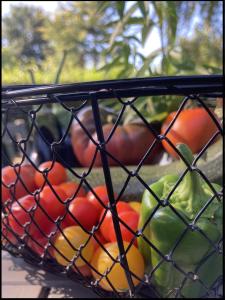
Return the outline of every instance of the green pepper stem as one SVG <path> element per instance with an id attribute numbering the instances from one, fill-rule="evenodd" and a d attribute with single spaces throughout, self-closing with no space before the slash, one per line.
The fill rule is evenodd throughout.
<path id="1" fill-rule="evenodd" d="M 184 186 L 185 184 L 186 188 L 188 187 L 192 188 L 192 190 L 196 190 L 196 188 L 202 190 L 201 185 L 202 187 L 201 180 L 201 179 L 196 171 L 189 170 L 189 171 L 184 178 Z M 191 150 L 190 149 L 186 144 L 178 144 L 176 147 L 186 160 L 189 165 L 190 165 L 193 163 L 194 159 L 194 157 Z M 189 193 L 190 191 L 190 190 L 188 191 Z"/>
<path id="2" fill-rule="evenodd" d="M 188 163 L 191 165 L 194 159 L 194 157 L 189 147 L 185 144 L 177 144 L 176 146 L 177 150 L 181 153 Z"/>
<path id="3" fill-rule="evenodd" d="M 187 203 L 186 204 L 186 210 L 187 208 L 189 214 L 193 216 L 202 206 L 203 205 L 202 200 L 204 201 L 205 199 L 204 194 L 203 183 L 200 176 L 199 175 L 196 171 L 189 170 L 188 172 L 183 179 L 180 185 L 179 186 L 179 192 L 183 199 L 186 199 Z M 194 157 L 191 151 L 187 145 L 183 144 L 179 144 L 176 146 L 187 162 L 187 163 L 191 165 L 194 159 Z"/>

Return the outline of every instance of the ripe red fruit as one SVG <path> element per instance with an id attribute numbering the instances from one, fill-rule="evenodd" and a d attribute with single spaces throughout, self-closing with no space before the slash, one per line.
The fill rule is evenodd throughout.
<path id="1" fill-rule="evenodd" d="M 110 241 L 109 236 L 110 224 L 113 223 L 112 219 L 112 215 L 110 210 L 108 210 L 100 227 L 100 229 L 102 236 L 107 240 L 105 241 Z M 122 201 L 118 201 L 117 205 L 116 206 L 118 215 L 123 212 L 127 211 L 131 211 L 134 212 L 134 211 L 130 206 L 128 203 Z M 103 217 L 105 210 L 103 210 L 99 219 L 99 223 Z"/>
<path id="2" fill-rule="evenodd" d="M 98 186 L 94 188 L 93 189 L 93 190 L 97 195 L 103 203 L 105 205 L 107 205 L 109 201 L 107 189 L 105 185 L 101 185 L 103 186 Z M 99 216 L 104 208 L 103 206 L 98 199 L 92 192 L 93 191 L 89 191 L 87 194 L 87 199 L 97 208 Z M 114 197 L 116 198 L 117 196 L 114 192 Z"/>
<path id="3" fill-rule="evenodd" d="M 63 189 L 69 199 L 70 198 L 75 194 L 75 192 L 78 190 L 79 184 L 76 184 L 78 183 L 71 181 L 67 181 L 69 182 L 64 182 L 59 185 L 60 188 Z M 78 197 L 83 197 L 87 194 L 86 193 L 83 187 L 81 186 L 79 189 L 78 193 L 75 195 Z"/>
<path id="4" fill-rule="evenodd" d="M 20 167 L 15 167 L 7 166 L 2 169 L 2 201 L 4 204 L 7 200 L 11 199 L 14 200 L 12 195 L 11 194 L 9 189 L 5 185 L 10 186 L 8 185 L 15 184 L 15 192 L 14 196 L 16 200 L 24 196 L 29 193 L 33 192 L 36 188 L 34 177 L 35 170 L 32 165 L 25 164 L 27 165 L 23 165 L 19 168 Z M 11 188 L 12 193 L 14 190 L 14 188 Z M 17 175 L 18 172 L 18 177 Z"/>
<path id="5" fill-rule="evenodd" d="M 65 219 L 65 223 L 69 224 L 68 225 L 68 226 L 79 225 L 79 224 L 76 220 L 78 220 L 83 227 L 87 230 L 91 230 L 93 226 L 97 223 L 98 219 L 98 212 L 95 206 L 91 203 L 84 197 L 77 197 L 73 199 L 69 206 L 69 211 L 72 215 L 72 216 L 68 213 Z"/>
<path id="6" fill-rule="evenodd" d="M 55 161 L 53 167 L 52 167 L 53 162 L 52 161 L 48 161 L 43 163 L 39 166 L 39 170 L 42 171 L 43 171 L 46 169 L 51 169 L 49 170 L 47 178 L 51 185 L 58 185 L 66 181 L 67 180 L 67 176 L 66 169 L 59 163 Z M 37 171 L 35 173 L 35 182 L 37 186 L 38 187 L 42 187 L 45 181 L 43 174 Z"/>

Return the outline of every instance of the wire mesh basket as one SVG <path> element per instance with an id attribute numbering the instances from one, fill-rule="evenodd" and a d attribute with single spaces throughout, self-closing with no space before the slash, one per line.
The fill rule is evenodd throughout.
<path id="1" fill-rule="evenodd" d="M 187 298 L 222 297 L 222 186 L 222 121 L 215 112 L 217 100 L 223 97 L 222 75 L 201 76 L 160 77 L 105 81 L 59 85 L 40 85 L 6 86 L 2 88 L 2 177 L 2 249 L 50 272 L 61 274 L 90 288 L 102 297 Z M 179 98 L 179 107 L 163 131 L 159 124 L 149 121 L 139 108 L 144 99 L 154 97 L 158 99 L 169 96 Z M 188 145 L 194 153 L 194 158 L 183 137 L 181 145 L 177 146 L 176 124 L 190 104 L 194 111 L 201 111 L 196 120 L 193 113 L 184 130 L 192 137 L 202 142 L 200 148 Z M 142 209 L 137 212 L 131 205 L 129 219 L 120 210 L 119 202 L 140 201 Z M 121 126 L 121 120 L 128 109 L 136 116 L 136 122 Z M 59 186 L 66 180 L 77 182 L 72 194 L 68 185 L 63 193 Z M 112 113 L 107 103 L 117 104 L 119 108 L 109 126 L 107 119 Z M 88 192 L 90 205 L 92 199 L 92 206 L 77 207 Z M 61 110 L 60 119 L 56 121 L 53 107 Z M 176 158 L 165 161 L 168 157 L 163 151 L 164 147 Z M 199 137 L 199 128 L 203 115 L 206 121 Z M 105 194 L 98 193 L 96 185 L 105 187 Z M 108 227 L 103 224 L 110 219 Z M 64 118 L 63 127 L 59 122 Z M 47 161 L 49 165 L 41 165 Z"/>

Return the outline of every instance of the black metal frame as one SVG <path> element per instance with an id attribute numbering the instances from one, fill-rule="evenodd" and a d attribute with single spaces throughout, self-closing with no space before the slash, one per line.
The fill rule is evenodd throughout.
<path id="1" fill-rule="evenodd" d="M 105 214 L 99 224 L 89 234 L 94 237 L 101 247 L 106 250 L 94 234 L 101 224 L 108 210 L 111 211 L 120 254 L 118 261 L 111 257 L 115 263 L 119 261 L 124 268 L 130 288 L 127 293 L 118 293 L 109 281 L 114 293 L 106 292 L 99 287 L 97 282 L 92 282 L 82 276 L 77 268 L 78 274 L 72 271 L 71 267 L 80 254 L 80 250 L 66 269 L 49 259 L 48 247 L 52 246 L 58 251 L 51 242 L 45 250 L 42 258 L 38 257 L 24 242 L 21 238 L 17 237 L 22 246 L 19 248 L 9 243 L 2 247 L 15 255 L 21 256 L 26 260 L 49 270 L 58 272 L 67 271 L 67 275 L 73 279 L 81 282 L 103 296 L 122 296 L 149 295 L 153 297 L 158 293 L 151 284 L 151 280 L 154 270 L 144 279 L 138 278 L 142 284 L 138 287 L 134 287 L 132 277 L 138 277 L 130 271 L 126 258 L 126 254 L 137 237 L 141 237 L 162 257 L 162 261 L 170 259 L 162 254 L 143 234 L 143 230 L 159 207 L 168 205 L 174 212 L 186 224 L 186 229 L 169 254 L 172 254 L 185 233 L 189 229 L 198 230 L 212 244 L 214 251 L 222 251 L 222 239 L 215 245 L 195 224 L 201 215 L 216 197 L 221 202 L 222 190 L 217 192 L 207 177 L 197 166 L 198 160 L 216 137 L 223 134 L 223 129 L 208 107 L 203 98 L 215 98 L 223 96 L 223 79 L 221 75 L 214 75 L 210 76 L 193 76 L 142 78 L 137 79 L 117 80 L 61 85 L 39 85 L 7 86 L 2 88 L 2 111 L 6 116 L 6 123 L 2 133 L 3 139 L 6 132 L 24 155 L 22 162 L 16 165 L 8 164 L 15 168 L 20 166 L 26 157 L 36 170 L 39 170 L 26 153 L 26 143 L 29 139 L 33 128 L 39 129 L 35 121 L 36 115 L 42 106 L 49 103 L 58 103 L 72 115 L 66 131 L 61 139 L 50 144 L 54 162 L 57 155 L 55 149 L 66 137 L 73 119 L 76 119 L 85 132 L 96 146 L 95 156 L 87 171 L 81 175 L 77 173 L 75 169 L 71 169 L 64 159 L 60 159 L 73 175 L 80 180 L 80 186 L 84 184 L 88 190 L 91 190 L 102 204 L 101 199 L 96 195 L 88 182 L 87 177 L 93 169 L 93 164 L 98 151 L 100 152 L 104 176 L 110 202 L 109 208 L 105 206 Z M 189 100 L 196 101 L 206 110 L 217 126 L 218 130 L 197 156 L 191 166 L 166 136 L 184 107 Z M 155 140 L 134 170 L 131 171 L 106 150 L 106 145 L 111 138 L 127 106 L 134 111 L 155 137 Z M 176 151 L 187 167 L 166 199 L 160 200 L 138 173 L 145 160 L 151 153 L 153 148 L 164 139 Z M 116 206 L 118 200 L 123 194 L 129 181 L 134 176 L 155 198 L 159 203 L 142 229 L 134 233 L 118 216 Z M 188 224 L 170 203 L 169 199 L 188 171 L 195 171 L 205 180 L 213 192 L 212 197 L 197 215 L 192 224 Z M 138 97 L 154 95 L 180 95 L 184 97 L 175 117 L 163 135 L 158 134 L 153 127 L 144 118 L 134 105 Z M 122 109 L 117 119 L 114 127 L 107 139 L 104 138 L 99 107 L 99 100 L 114 98 L 121 103 Z M 7 116 L 16 109 L 19 109 L 28 115 L 32 123 L 29 133 L 26 139 L 17 142 L 10 133 L 7 127 Z M 108 157 L 113 158 L 127 174 L 127 179 L 117 198 L 115 200 Z M 77 112 L 86 105 L 90 100 L 93 113 L 98 140 L 98 142 L 94 141 L 90 134 L 77 117 Z M 124 249 L 120 227 L 120 223 L 133 233 L 134 237 L 128 249 Z M 84 101 L 79 108 L 70 108 L 66 105 L 68 101 Z M 186 274 L 174 261 L 174 267 L 185 275 L 184 285 L 187 278 L 193 279 L 193 274 Z M 60 202 L 62 202 L 49 183 L 47 176 L 43 174 L 47 183 L 51 188 Z M 58 230 L 62 232 L 59 226 L 63 218 L 59 218 L 55 222 Z M 37 206 L 42 207 L 38 204 L 39 192 L 35 192 Z M 175 297 L 182 296 L 179 288 Z M 27 112 L 26 108 L 32 105 L 32 109 Z M 206 288 L 206 294 L 213 290 Z M 15 197 L 12 193 L 12 198 L 16 201 Z M 121 98 L 133 98 L 126 100 Z M 75 194 L 79 193 L 79 187 Z M 68 199 L 67 204 L 72 200 Z M 18 171 L 18 181 L 20 176 Z M 108 280 L 105 273 L 104 277 Z M 48 218 L 50 217 L 44 212 Z"/>

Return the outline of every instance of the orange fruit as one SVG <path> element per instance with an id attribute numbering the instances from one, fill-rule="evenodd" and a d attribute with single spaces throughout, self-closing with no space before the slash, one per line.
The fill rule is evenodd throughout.
<path id="1" fill-rule="evenodd" d="M 140 214 L 141 204 L 141 203 L 136 201 L 133 201 L 129 202 L 129 204 L 136 212 Z"/>
<path id="2" fill-rule="evenodd" d="M 67 227 L 63 230 L 63 234 L 61 233 L 56 236 L 55 240 L 54 245 L 57 249 L 56 251 L 54 248 L 54 255 L 58 263 L 62 265 L 67 266 L 73 259 L 78 253 L 78 249 L 88 241 L 89 235 L 79 226 L 69 226 L 71 227 Z M 88 262 L 90 261 L 92 257 L 94 252 L 94 248 L 93 241 L 90 239 L 85 247 L 81 250 L 81 254 Z M 86 264 L 85 260 L 80 256 L 75 260 L 75 264 L 77 267 L 81 267 Z M 72 248 L 68 242 L 69 241 L 71 244 L 75 249 Z M 66 237 L 68 240 L 67 242 Z M 63 235 L 64 233 L 65 237 Z"/>

